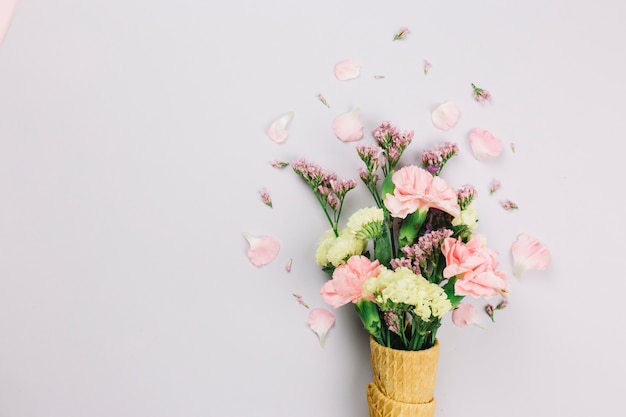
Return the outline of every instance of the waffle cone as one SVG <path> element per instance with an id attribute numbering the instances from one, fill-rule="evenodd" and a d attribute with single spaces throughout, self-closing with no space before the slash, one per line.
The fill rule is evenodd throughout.
<path id="1" fill-rule="evenodd" d="M 427 403 L 419 404 L 403 403 L 392 399 L 384 395 L 378 388 L 375 383 L 371 382 L 367 387 L 367 397 L 369 412 L 369 417 L 434 417 L 436 404 L 434 399 Z"/>
<path id="2" fill-rule="evenodd" d="M 393 349 L 378 344 L 374 339 L 370 337 L 370 356 L 374 379 L 367 390 L 368 403 L 370 407 L 370 417 L 374 416 L 378 417 L 405 416 L 417 417 L 434 415 L 434 393 L 440 347 L 437 339 L 431 348 L 418 351 L 409 351 Z M 416 409 L 428 410 L 432 408 L 432 414 L 417 414 L 414 409 L 411 414 L 384 413 L 380 410 L 392 409 L 405 410 L 410 406 Z"/>

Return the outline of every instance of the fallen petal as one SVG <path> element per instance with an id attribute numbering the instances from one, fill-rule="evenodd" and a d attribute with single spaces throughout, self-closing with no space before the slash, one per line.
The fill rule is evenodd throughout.
<path id="1" fill-rule="evenodd" d="M 337 138 L 344 142 L 359 141 L 363 136 L 363 125 L 360 119 L 360 109 L 358 108 L 353 109 L 353 110 L 340 115 L 335 118 L 332 123 L 332 129 Z"/>
<path id="2" fill-rule="evenodd" d="M 288 112 L 273 122 L 270 126 L 268 130 L 267 135 L 271 140 L 277 143 L 281 143 L 285 141 L 288 135 L 287 126 L 294 116 L 294 112 Z"/>
<path id="3" fill-rule="evenodd" d="M 478 319 L 478 313 L 476 308 L 474 305 L 467 303 L 459 303 L 459 305 L 453 310 L 452 315 L 452 320 L 455 325 L 461 327 L 466 327 L 472 325 L 476 325 L 480 327 L 480 323 Z"/>
<path id="4" fill-rule="evenodd" d="M 291 272 L 293 262 L 293 258 L 290 258 L 290 259 L 286 265 L 285 268 L 286 272 Z"/>
<path id="5" fill-rule="evenodd" d="M 359 62 L 353 59 L 346 59 L 339 62 L 335 65 L 334 72 L 335 77 L 339 80 L 343 81 L 352 79 L 356 78 L 360 75 L 361 65 Z"/>
<path id="6" fill-rule="evenodd" d="M 438 129 L 446 131 L 455 126 L 458 120 L 460 114 L 460 110 L 457 104 L 451 101 L 446 101 L 440 105 L 433 111 L 431 116 L 433 125 Z"/>
<path id="7" fill-rule="evenodd" d="M 512 245 L 511 249 L 513 260 L 513 274 L 516 278 L 520 278 L 523 272 L 527 270 L 546 270 L 551 261 L 550 251 L 536 239 L 526 234 L 520 234 Z"/>
<path id="8" fill-rule="evenodd" d="M 7 33 L 10 26 L 11 21 L 16 8 L 17 0 L 0 0 L 0 45 L 2 44 L 5 38 Z"/>
<path id="9" fill-rule="evenodd" d="M 310 311 L 308 320 L 308 324 L 313 331 L 317 334 L 319 339 L 320 345 L 323 349 L 325 346 L 326 336 L 329 330 L 333 325 L 335 321 L 334 313 L 322 308 L 316 308 Z"/>
<path id="10" fill-rule="evenodd" d="M 475 158 L 481 160 L 487 156 L 494 157 L 499 156 L 503 149 L 502 141 L 494 136 L 495 135 L 484 129 L 476 128 L 469 132 L 470 145 Z"/>
<path id="11" fill-rule="evenodd" d="M 280 246 L 278 241 L 276 238 L 269 236 L 255 236 L 248 233 L 243 233 L 244 238 L 245 237 L 249 244 L 248 256 L 251 262 L 256 266 L 262 266 L 267 264 L 274 260 L 278 253 Z"/>

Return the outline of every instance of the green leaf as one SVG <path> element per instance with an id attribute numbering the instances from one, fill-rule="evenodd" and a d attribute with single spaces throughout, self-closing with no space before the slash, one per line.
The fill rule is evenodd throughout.
<path id="1" fill-rule="evenodd" d="M 374 244 L 375 258 L 382 264 L 387 267 L 389 267 L 391 259 L 391 247 L 388 233 L 386 227 L 383 227 L 382 235 L 374 239 Z"/>
<path id="2" fill-rule="evenodd" d="M 366 299 L 360 299 L 354 304 L 356 311 L 360 318 L 366 330 L 375 338 L 381 343 L 381 323 L 378 309 L 375 303 Z"/>
<path id="3" fill-rule="evenodd" d="M 428 210 L 424 210 L 423 212 L 417 211 L 408 215 L 402 222 L 401 227 L 399 231 L 398 240 L 400 247 L 402 247 L 413 243 L 418 234 L 419 230 L 424 222 L 425 221 Z"/>
<path id="4" fill-rule="evenodd" d="M 447 283 L 442 287 L 447 296 L 451 303 L 454 310 L 465 296 L 460 296 L 455 294 L 455 283 L 457 278 L 456 276 L 449 279 Z"/>
<path id="5" fill-rule="evenodd" d="M 383 182 L 381 188 L 381 199 L 384 200 L 387 194 L 393 194 L 394 190 L 395 190 L 395 186 L 392 181 L 392 178 L 394 171 L 391 171 L 386 177 Z"/>

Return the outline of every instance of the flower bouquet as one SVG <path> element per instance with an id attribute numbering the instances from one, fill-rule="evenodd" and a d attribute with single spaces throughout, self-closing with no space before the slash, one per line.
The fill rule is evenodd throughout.
<path id="1" fill-rule="evenodd" d="M 331 278 L 320 287 L 323 300 L 335 309 L 351 303 L 370 337 L 371 356 L 374 379 L 367 389 L 370 416 L 433 415 L 435 402 L 433 396 L 439 348 L 437 333 L 446 314 L 451 312 L 453 322 L 461 326 L 476 323 L 476 308 L 470 303 L 463 303 L 465 297 L 500 300 L 497 306 L 487 310 L 493 320 L 493 312 L 506 306 L 510 283 L 506 273 L 499 269 L 498 253 L 487 246 L 485 237 L 475 232 L 478 222 L 477 213 L 472 203 L 477 191 L 470 184 L 454 189 L 441 175 L 447 162 L 458 154 L 458 145 L 446 142 L 425 151 L 417 163 L 402 166 L 399 161 L 415 135 L 413 131 L 403 132 L 389 122 L 382 122 L 372 133 L 376 145 L 369 146 L 357 145 L 356 151 L 363 164 L 358 175 L 372 197 L 372 204 L 351 214 L 344 228 L 339 227 L 346 194 L 357 186 L 358 179 L 338 179 L 337 175 L 301 158 L 291 163 L 293 170 L 310 186 L 331 227 L 321 238 L 316 253 L 316 261 Z M 527 259 L 536 256 L 543 265 L 547 262 L 545 248 L 531 239 L 519 244 Z"/>

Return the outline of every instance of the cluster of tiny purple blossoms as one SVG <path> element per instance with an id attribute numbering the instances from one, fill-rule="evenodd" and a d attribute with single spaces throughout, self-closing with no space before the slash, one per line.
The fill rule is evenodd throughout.
<path id="1" fill-rule="evenodd" d="M 482 102 L 491 101 L 492 97 L 490 92 L 487 90 L 483 88 L 478 87 L 473 83 L 471 83 L 471 84 L 473 91 L 473 95 L 475 100 L 482 103 Z"/>
<path id="2" fill-rule="evenodd" d="M 419 237 L 417 243 L 400 248 L 405 257 L 392 259 L 390 265 L 394 270 L 400 267 L 407 267 L 413 270 L 416 274 L 420 275 L 427 266 L 427 262 L 432 259 L 434 254 L 439 253 L 444 239 L 453 236 L 453 231 L 445 228 L 431 231 Z"/>
<path id="3" fill-rule="evenodd" d="M 327 171 L 319 166 L 309 162 L 304 159 L 300 159 L 291 163 L 291 165 L 294 171 L 303 178 L 313 191 L 327 216 L 332 223 L 336 235 L 338 231 L 338 224 L 344 199 L 347 193 L 356 187 L 357 183 L 357 179 L 344 179 L 338 180 L 336 173 Z M 328 210 L 329 208 L 332 212 L 332 217 Z"/>
<path id="4" fill-rule="evenodd" d="M 434 149 L 423 152 L 421 160 L 423 166 L 433 175 L 438 175 L 446 162 L 458 153 L 458 147 L 455 143 L 446 142 L 441 145 L 436 145 Z"/>
<path id="5" fill-rule="evenodd" d="M 372 133 L 372 134 L 378 146 L 382 149 L 385 160 L 383 162 L 383 173 L 386 175 L 395 167 L 404 151 L 412 141 L 414 136 L 414 131 L 400 132 L 398 128 L 394 126 L 389 122 L 382 122 Z"/>

